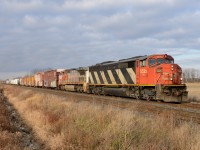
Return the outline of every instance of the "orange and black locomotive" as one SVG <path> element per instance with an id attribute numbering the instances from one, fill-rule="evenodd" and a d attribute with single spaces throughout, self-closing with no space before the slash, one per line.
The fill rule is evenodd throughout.
<path id="1" fill-rule="evenodd" d="M 180 102 L 186 100 L 188 92 L 186 90 L 186 85 L 182 83 L 182 70 L 178 64 L 174 64 L 174 60 L 170 55 L 164 54 L 159 54 L 161 55 L 140 56 L 121 60 L 112 62 L 113 61 L 102 63 L 89 67 L 89 91 L 96 94 L 100 94 L 120 96 L 131 97 L 138 99 L 143 99 L 150 100 L 152 99 L 157 100 L 161 100 L 167 102 Z"/>

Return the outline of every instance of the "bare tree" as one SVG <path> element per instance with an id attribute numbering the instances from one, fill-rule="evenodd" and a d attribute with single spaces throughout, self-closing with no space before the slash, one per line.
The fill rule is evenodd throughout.
<path id="1" fill-rule="evenodd" d="M 187 69 L 183 69 L 183 78 L 184 82 L 200 82 L 200 70 L 192 68 L 185 68 Z"/>
<path id="2" fill-rule="evenodd" d="M 52 70 L 52 68 L 46 68 L 42 69 L 34 69 L 31 71 L 31 75 L 33 75 L 39 72 L 44 72 L 48 70 Z"/>

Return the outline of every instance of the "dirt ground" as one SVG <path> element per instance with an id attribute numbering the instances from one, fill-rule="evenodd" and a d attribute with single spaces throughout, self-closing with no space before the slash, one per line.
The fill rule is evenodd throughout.
<path id="1" fill-rule="evenodd" d="M 198 101 L 200 101 L 200 83 L 187 83 L 187 88 L 189 92 L 189 97 L 190 99 L 194 99 Z"/>

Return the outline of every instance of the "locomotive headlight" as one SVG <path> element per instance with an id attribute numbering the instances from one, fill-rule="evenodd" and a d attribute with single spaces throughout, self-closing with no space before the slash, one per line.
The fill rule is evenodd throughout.
<path id="1" fill-rule="evenodd" d="M 173 71 L 175 69 L 172 68 L 171 70 Z"/>
<path id="2" fill-rule="evenodd" d="M 184 78 L 180 78 L 181 82 L 183 79 Z"/>
<path id="3" fill-rule="evenodd" d="M 170 78 L 171 81 L 174 79 Z"/>
<path id="4" fill-rule="evenodd" d="M 175 66 L 171 65 L 171 69 L 172 68 Z"/>

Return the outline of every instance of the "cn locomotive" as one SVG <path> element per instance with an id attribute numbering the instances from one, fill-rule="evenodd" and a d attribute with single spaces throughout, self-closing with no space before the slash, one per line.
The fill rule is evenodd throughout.
<path id="1" fill-rule="evenodd" d="M 83 68 L 83 67 L 72 69 L 59 69 L 42 72 L 36 74 L 31 77 L 22 77 L 19 81 L 19 85 L 30 86 L 52 88 L 63 90 L 96 94 L 99 95 L 108 95 L 125 97 L 129 97 L 137 99 L 154 100 L 162 101 L 167 102 L 179 102 L 186 101 L 188 93 L 186 85 L 182 83 L 182 70 L 179 65 L 174 63 L 174 60 L 172 56 L 165 54 L 155 54 L 157 55 L 142 56 L 138 56 L 130 58 L 117 61 L 109 61 L 101 63 L 91 66 Z M 35 78 L 35 81 L 32 80 Z M 27 80 L 31 79 L 31 81 Z"/>
<path id="2" fill-rule="evenodd" d="M 89 91 L 96 94 L 101 94 L 119 96 L 132 97 L 138 99 L 143 99 L 150 100 L 152 99 L 157 100 L 161 100 L 167 102 L 181 102 L 187 100 L 188 93 L 186 90 L 186 85 L 182 83 L 182 70 L 178 64 L 174 64 L 174 60 L 170 55 L 164 54 L 159 55 L 141 56 L 125 59 L 120 60 L 116 62 L 108 62 L 102 63 L 89 67 Z"/>

